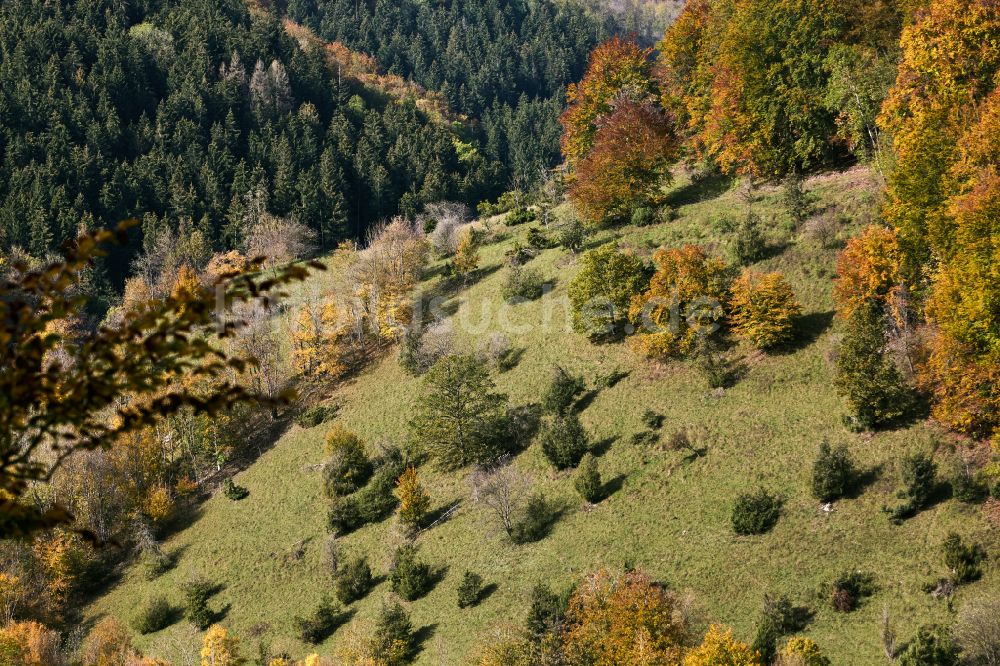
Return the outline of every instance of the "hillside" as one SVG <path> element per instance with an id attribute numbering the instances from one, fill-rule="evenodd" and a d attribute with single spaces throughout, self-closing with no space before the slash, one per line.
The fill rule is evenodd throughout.
<path id="1" fill-rule="evenodd" d="M 561 510 L 549 536 L 535 544 L 512 546 L 494 532 L 470 497 L 466 472 L 448 474 L 420 469 L 435 509 L 461 502 L 455 516 L 418 536 L 423 556 L 446 575 L 426 597 L 406 605 L 425 640 L 416 664 L 461 664 L 502 625 L 521 624 L 530 590 L 540 580 L 562 588 L 595 568 L 639 567 L 674 589 L 691 592 L 705 620 L 724 622 L 749 642 L 765 593 L 782 594 L 817 611 L 805 634 L 815 639 L 834 664 L 882 664 L 879 619 L 887 607 L 901 637 L 911 636 L 922 623 L 946 620 L 950 608 L 921 590 L 925 583 L 945 575 L 938 544 L 953 530 L 995 549 L 1000 539 L 979 508 L 944 500 L 895 527 L 880 510 L 894 501 L 900 456 L 935 446 L 941 467 L 952 458 L 950 437 L 923 421 L 895 430 L 853 434 L 843 426 L 844 406 L 833 387 L 831 358 L 842 322 L 833 319 L 832 280 L 838 248 L 825 249 L 787 218 L 777 188 L 764 188 L 754 209 L 765 219 L 771 252 L 757 267 L 783 271 L 804 307 L 792 347 L 769 355 L 735 345 L 730 352 L 744 370 L 734 386 L 713 392 L 691 362 L 655 363 L 638 358 L 624 343 L 593 344 L 565 327 L 562 301 L 579 259 L 561 248 L 544 250 L 530 264 L 554 283 L 554 290 L 537 301 L 506 307 L 500 295 L 505 253 L 527 228 L 505 227 L 497 218 L 483 223 L 496 232 L 481 252 L 480 270 L 468 286 L 453 290 L 445 306 L 456 331 L 456 349 L 473 351 L 494 332 L 506 332 L 521 353 L 516 367 L 494 377 L 514 405 L 536 402 L 555 363 L 585 376 L 592 391 L 580 416 L 599 448 L 602 473 L 615 492 L 594 507 L 582 504 L 567 473 L 555 473 L 534 443 L 515 460 Z M 91 622 L 105 615 L 129 619 L 140 601 L 160 592 L 179 605 L 179 584 L 193 574 L 206 574 L 223 587 L 211 604 L 225 609 L 222 621 L 253 654 L 258 641 L 270 642 L 273 652 L 330 654 L 369 622 L 390 589 L 385 579 L 355 607 L 352 621 L 315 649 L 295 641 L 292 616 L 308 614 L 331 585 L 322 563 L 327 504 L 318 472 L 328 423 L 308 430 L 292 425 L 236 481 L 251 493 L 237 503 L 219 493 L 199 507 L 188 525 L 163 544 L 178 556 L 177 566 L 152 582 L 135 566 L 85 610 Z M 615 240 L 646 256 L 656 247 L 698 243 L 724 257 L 733 235 L 722 222 L 744 207 L 739 191 L 720 179 L 696 186 L 681 177 L 667 196 L 677 219 L 646 227 L 625 226 L 589 237 L 588 249 Z M 423 380 L 405 374 L 392 353 L 322 397 L 340 407 L 335 422 L 359 433 L 373 454 L 381 441 L 402 442 Z M 878 179 L 861 167 L 818 175 L 805 182 L 822 209 L 831 207 L 850 221 L 839 233 L 842 241 L 870 220 L 879 203 Z M 846 443 L 863 470 L 878 470 L 856 498 L 837 502 L 827 514 L 809 494 L 809 478 L 819 442 Z M 780 521 L 769 535 L 734 537 L 729 518 L 735 496 L 761 485 L 786 498 Z M 851 614 L 836 613 L 815 596 L 818 586 L 854 568 L 873 573 L 879 590 Z M 346 553 L 367 555 L 377 576 L 385 573 L 401 537 L 394 517 L 337 540 Z M 134 639 L 144 652 L 180 664 L 192 663 L 199 641 L 189 624 L 179 621 L 164 630 Z M 455 589 L 465 569 L 477 571 L 496 589 L 476 608 L 458 610 Z M 298 301 L 331 288 L 338 278 L 334 267 L 296 291 L 281 322 L 287 340 Z M 1000 593 L 997 565 L 989 561 L 982 579 L 959 590 L 954 605 Z M 706 454 L 690 460 L 663 445 L 667 436 L 686 427 Z M 631 436 L 645 429 L 640 417 L 649 408 L 665 416 L 659 443 L 635 443 Z M 442 287 L 439 261 L 419 288 L 429 293 Z M 619 370 L 628 375 L 609 389 L 596 387 L 595 378 Z"/>

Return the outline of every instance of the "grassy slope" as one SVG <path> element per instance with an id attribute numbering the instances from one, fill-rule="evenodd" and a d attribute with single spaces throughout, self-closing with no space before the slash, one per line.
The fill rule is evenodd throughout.
<path id="1" fill-rule="evenodd" d="M 419 537 L 425 559 L 448 568 L 446 577 L 427 597 L 409 605 L 416 627 L 433 627 L 418 663 L 453 664 L 466 662 L 475 643 L 504 622 L 521 622 L 529 589 L 540 579 L 564 586 L 598 566 L 618 568 L 628 560 L 676 588 L 691 590 L 708 618 L 730 624 L 749 641 L 764 592 L 784 593 L 819 610 L 808 632 L 837 664 L 882 663 L 877 621 L 888 605 L 905 639 L 923 622 L 946 619 L 947 609 L 919 589 L 928 578 L 944 574 L 938 547 L 948 530 L 956 530 L 996 546 L 997 538 L 976 510 L 946 501 L 895 528 L 879 510 L 895 493 L 894 461 L 903 453 L 927 446 L 934 435 L 924 423 L 894 432 L 854 436 L 841 427 L 842 406 L 831 385 L 830 351 L 837 324 L 827 327 L 832 307 L 830 283 L 837 251 L 823 250 L 790 232 L 778 205 L 778 192 L 768 192 L 757 208 L 771 224 L 772 241 L 789 243 L 763 266 L 784 271 L 802 300 L 812 330 L 794 352 L 769 356 L 745 353 L 748 375 L 721 397 L 711 395 L 698 374 L 683 362 L 661 367 L 637 360 L 624 345 L 595 346 L 559 325 L 546 331 L 537 326 L 577 269 L 573 257 L 560 250 L 546 251 L 532 263 L 555 281 L 555 292 L 541 301 L 505 308 L 512 322 L 536 324 L 532 332 L 512 337 L 525 351 L 517 367 L 496 378 L 515 404 L 536 400 L 554 362 L 588 377 L 620 367 L 632 372 L 626 380 L 599 393 L 581 417 L 596 439 L 616 438 L 600 461 L 605 479 L 622 477 L 622 489 L 592 509 L 581 506 L 568 476 L 552 472 L 535 444 L 517 460 L 564 510 L 550 537 L 537 544 L 515 547 L 492 535 L 482 512 L 467 503 L 456 517 Z M 231 606 L 223 622 L 242 636 L 249 652 L 260 636 L 299 656 L 308 651 L 292 637 L 292 616 L 310 612 L 330 584 L 321 567 L 325 508 L 315 464 L 321 462 L 324 426 L 307 430 L 295 427 L 238 479 L 252 494 L 240 503 L 217 496 L 205 504 L 195 522 L 166 545 L 183 550 L 177 568 L 151 583 L 135 570 L 88 611 L 130 618 L 138 599 L 158 591 L 180 603 L 177 584 L 193 572 L 203 572 L 226 585 L 213 603 Z M 334 392 L 342 408 L 340 421 L 372 442 L 401 439 L 420 384 L 387 358 Z M 671 224 L 617 232 L 623 242 L 645 252 L 661 244 L 700 242 L 724 251 L 714 220 L 743 206 L 736 192 L 704 193 L 680 186 L 674 194 L 681 217 Z M 807 490 L 810 466 L 821 438 L 847 443 L 864 466 L 884 465 L 887 471 L 858 498 L 838 503 L 831 515 L 823 515 Z M 788 498 L 781 521 L 768 536 L 734 537 L 728 521 L 734 496 L 760 483 Z M 836 614 L 815 600 L 814 589 L 840 572 L 855 567 L 874 572 L 882 591 L 852 614 Z M 631 444 L 630 435 L 641 430 L 640 416 L 648 407 L 666 415 L 664 434 L 689 426 L 710 449 L 704 458 L 684 464 L 681 454 Z M 814 179 L 810 185 L 825 204 L 836 203 L 858 221 L 875 205 L 865 172 L 856 170 Z M 457 294 L 455 317 L 477 326 L 485 303 L 495 314 L 482 336 L 495 329 L 502 269 Z M 367 553 L 377 572 L 385 572 L 398 535 L 392 519 L 341 540 L 346 551 Z M 186 663 L 183 653 L 197 638 L 181 623 L 137 642 L 152 653 Z M 457 582 L 465 569 L 477 570 L 498 587 L 479 607 L 460 611 L 455 604 Z M 355 619 L 318 648 L 325 655 L 370 618 L 390 589 L 385 581 L 357 606 Z M 443 476 L 424 471 L 436 504 L 444 505 L 468 495 L 462 475 Z M 981 581 L 962 589 L 958 600 L 1000 592 L 994 566 Z M 482 265 L 488 270 L 501 264 L 510 239 L 482 250 Z M 286 556 L 300 540 L 306 540 L 305 557 L 294 561 Z M 474 350 L 472 335 L 460 344 Z"/>

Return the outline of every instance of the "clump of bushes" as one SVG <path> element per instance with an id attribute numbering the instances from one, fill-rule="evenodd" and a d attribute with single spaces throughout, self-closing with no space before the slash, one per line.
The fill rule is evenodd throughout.
<path id="1" fill-rule="evenodd" d="M 311 616 L 307 617 L 295 616 L 293 622 L 300 639 L 305 643 L 313 645 L 320 643 L 327 638 L 346 620 L 346 616 L 342 613 L 336 603 L 325 595 Z"/>
<path id="2" fill-rule="evenodd" d="M 602 482 L 597 460 L 591 453 L 587 453 L 581 461 L 574 482 L 574 487 L 583 499 L 593 504 L 601 500 Z"/>
<path id="3" fill-rule="evenodd" d="M 417 546 L 410 544 L 406 544 L 397 549 L 389 576 L 391 586 L 394 592 L 407 601 L 412 601 L 424 595 L 432 588 L 433 580 L 430 566 L 417 558 Z"/>
<path id="4" fill-rule="evenodd" d="M 154 596 L 141 606 L 132 624 L 135 630 L 144 635 L 161 630 L 171 623 L 173 616 L 173 609 L 164 596 Z"/>
<path id="5" fill-rule="evenodd" d="M 909 642 L 899 657 L 899 666 L 957 666 L 960 662 L 960 651 L 946 628 L 934 625 L 920 627 L 914 639 Z"/>
<path id="6" fill-rule="evenodd" d="M 656 223 L 657 219 L 656 211 L 652 207 L 644 206 L 638 206 L 633 209 L 631 217 L 631 225 L 638 227 L 644 227 L 652 225 Z"/>
<path id="7" fill-rule="evenodd" d="M 552 520 L 552 510 L 544 496 L 536 493 L 527 500 L 519 518 L 512 526 L 511 539 L 514 543 L 521 544 L 532 543 L 543 539 L 548 533 Z"/>
<path id="8" fill-rule="evenodd" d="M 733 282 L 730 299 L 730 321 L 735 334 L 759 349 L 769 349 L 790 341 L 794 335 L 794 319 L 801 314 L 801 308 L 790 285 L 780 272 L 760 273 L 745 269 L 740 277 Z"/>
<path id="9" fill-rule="evenodd" d="M 347 495 L 361 488 L 372 473 L 372 465 L 367 456 L 362 442 L 356 434 L 340 426 L 335 426 L 327 433 L 325 445 L 329 458 L 323 469 L 325 491 L 328 497 Z"/>
<path id="10" fill-rule="evenodd" d="M 570 251 L 575 254 L 582 249 L 586 234 L 583 224 L 577 220 L 573 219 L 558 226 L 556 230 L 556 241 L 562 248 Z"/>
<path id="11" fill-rule="evenodd" d="M 553 367 L 551 379 L 542 396 L 541 401 L 542 408 L 549 414 L 566 414 L 571 410 L 577 399 L 587 387 L 582 377 L 571 374 L 560 366 Z"/>
<path id="12" fill-rule="evenodd" d="M 782 502 L 780 498 L 760 488 L 757 492 L 740 495 L 737 499 L 733 509 L 731 520 L 734 531 L 740 535 L 751 535 L 767 533 L 777 523 L 780 513 Z"/>
<path id="13" fill-rule="evenodd" d="M 230 478 L 223 483 L 223 493 L 229 500 L 238 501 L 244 499 L 249 495 L 249 490 L 242 486 L 238 485 Z"/>
<path id="14" fill-rule="evenodd" d="M 184 616 L 196 627 L 201 630 L 207 629 L 213 623 L 215 615 L 208 606 L 208 600 L 216 591 L 216 585 L 204 577 L 197 577 L 189 580 L 183 585 L 184 603 Z"/>
<path id="15" fill-rule="evenodd" d="M 478 603 L 483 592 L 483 580 L 480 575 L 471 571 L 466 571 L 463 576 L 457 590 L 458 600 L 458 608 L 464 608 L 473 606 Z"/>
<path id="16" fill-rule="evenodd" d="M 371 570 L 366 557 L 358 556 L 349 559 L 339 565 L 334 578 L 334 587 L 337 598 L 342 604 L 346 605 L 364 597 L 372 587 L 374 581 Z"/>
<path id="17" fill-rule="evenodd" d="M 534 300 L 541 297 L 544 292 L 544 279 L 540 272 L 535 269 L 525 267 L 519 264 L 514 264 L 508 270 L 501 288 L 501 295 L 506 301 L 525 300 Z"/>
<path id="18" fill-rule="evenodd" d="M 960 584 L 976 580 L 980 577 L 982 572 L 980 566 L 987 554 L 980 544 L 965 544 L 958 533 L 950 533 L 943 543 L 942 550 L 945 563 L 951 572 L 954 583 Z"/>
<path id="19" fill-rule="evenodd" d="M 857 472 L 846 445 L 842 445 L 833 449 L 828 442 L 824 441 L 820 444 L 818 457 L 813 465 L 812 476 L 812 488 L 813 496 L 822 502 L 832 502 L 845 496 L 850 490 L 854 482 Z"/>
<path id="20" fill-rule="evenodd" d="M 921 510 L 927 506 L 937 490 L 937 467 L 930 455 L 918 453 L 902 459 L 900 467 L 900 476 L 903 487 L 896 496 L 903 501 L 895 507 L 886 509 L 894 523 L 899 523 Z"/>
<path id="21" fill-rule="evenodd" d="M 859 571 L 852 571 L 842 574 L 832 582 L 827 591 L 827 595 L 833 609 L 839 612 L 849 612 L 855 609 L 861 600 L 874 594 L 877 589 L 872 575 Z"/>
<path id="22" fill-rule="evenodd" d="M 538 250 L 547 249 L 552 247 L 552 240 L 538 227 L 532 227 L 528 229 L 526 239 L 527 245 L 531 248 Z"/>
<path id="23" fill-rule="evenodd" d="M 369 523 L 378 522 L 392 513 L 399 501 L 394 492 L 396 481 L 406 468 L 402 455 L 397 449 L 391 449 L 376 462 L 376 470 L 365 487 L 351 496 L 333 496 L 328 512 L 328 527 L 335 535 L 343 536 Z"/>
<path id="24" fill-rule="evenodd" d="M 544 426 L 540 435 L 541 447 L 545 456 L 556 469 L 561 470 L 576 467 L 589 448 L 589 438 L 579 419 L 575 414 L 570 413 L 554 417 L 549 423 Z"/>
<path id="25" fill-rule="evenodd" d="M 310 428 L 318 426 L 335 418 L 339 408 L 335 405 L 314 405 L 301 412 L 296 419 L 296 423 L 303 428 Z"/>
<path id="26" fill-rule="evenodd" d="M 979 476 L 969 469 L 965 465 L 959 464 L 952 475 L 950 483 L 953 497 L 966 504 L 977 504 L 985 500 L 989 493 L 989 489 Z"/>
<path id="27" fill-rule="evenodd" d="M 509 226 L 515 226 L 532 222 L 536 220 L 536 215 L 534 211 L 525 207 L 521 207 L 510 211 L 505 220 L 505 223 Z"/>

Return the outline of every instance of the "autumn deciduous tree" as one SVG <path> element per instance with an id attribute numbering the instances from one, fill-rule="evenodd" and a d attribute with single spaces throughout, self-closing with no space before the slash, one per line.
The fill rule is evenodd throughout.
<path id="1" fill-rule="evenodd" d="M 245 370 L 247 362 L 221 352 L 208 336 L 225 339 L 237 328 L 232 322 L 220 326 L 215 317 L 216 295 L 204 289 L 181 289 L 159 301 L 139 304 L 115 326 L 105 327 L 72 348 L 72 364 L 45 364 L 50 351 L 61 348 L 62 336 L 48 332 L 50 323 L 84 311 L 85 299 L 75 288 L 92 259 L 103 254 L 102 246 L 114 240 L 125 242 L 126 224 L 115 233 L 103 231 L 81 237 L 74 248 L 67 250 L 65 259 L 38 271 L 23 270 L 1 286 L 6 296 L 0 303 L 0 480 L 0 537 L 27 536 L 41 529 L 70 522 L 73 518 L 63 506 L 40 506 L 25 496 L 30 483 L 49 481 L 60 466 L 76 452 L 106 447 L 167 417 L 188 410 L 195 414 L 219 414 L 235 405 L 261 401 L 261 397 L 227 379 L 231 373 Z M 230 275 L 226 292 L 231 303 L 267 300 L 283 285 L 306 276 L 308 266 L 292 266 L 267 279 Z M 219 379 L 209 389 L 173 384 L 178 376 Z"/>
<path id="2" fill-rule="evenodd" d="M 0 629 L 0 645 L 9 642 L 18 645 L 20 661 L 11 662 L 17 666 L 58 666 L 62 663 L 59 633 L 48 628 L 38 622 L 27 621 L 9 624 Z"/>
<path id="3" fill-rule="evenodd" d="M 247 662 L 240 654 L 238 639 L 220 625 L 216 624 L 210 627 L 205 634 L 201 651 L 201 666 L 241 666 Z"/>
<path id="4" fill-rule="evenodd" d="M 651 103 L 624 99 L 615 103 L 611 112 L 596 122 L 596 132 L 591 150 L 577 162 L 569 194 L 587 223 L 594 226 L 627 220 L 635 207 L 660 205 L 665 194 L 663 187 L 670 179 L 670 167 L 678 157 L 678 142 L 674 133 L 671 120 Z"/>
<path id="5" fill-rule="evenodd" d="M 830 139 L 835 132 L 834 120 L 825 103 L 827 81 L 824 64 L 829 46 L 842 32 L 842 20 L 837 3 L 832 0 L 736 0 L 722 36 L 715 63 L 710 106 L 705 121 L 705 143 L 722 168 L 727 171 L 767 178 L 781 177 L 793 171 L 803 171 L 830 155 Z"/>
<path id="6" fill-rule="evenodd" d="M 746 269 L 732 285 L 729 303 L 731 325 L 735 334 L 760 349 L 768 349 L 790 341 L 794 334 L 794 319 L 802 312 L 790 285 L 781 273 L 759 273 Z"/>
<path id="7" fill-rule="evenodd" d="M 838 257 L 837 274 L 834 292 L 839 316 L 849 319 L 856 308 L 870 302 L 888 306 L 903 287 L 902 254 L 896 233 L 893 229 L 877 225 L 867 227 L 857 236 L 849 240 L 846 247 Z"/>
<path id="8" fill-rule="evenodd" d="M 892 135 L 896 162 L 889 179 L 885 217 L 897 229 L 904 258 L 903 273 L 911 283 L 917 283 L 933 255 L 948 256 L 954 251 L 954 224 L 946 213 L 948 197 L 952 194 L 949 170 L 958 158 L 960 138 L 970 119 L 978 116 L 976 108 L 996 86 L 996 75 L 1000 67 L 1000 44 L 995 37 L 1000 28 L 1000 4 L 995 0 L 941 0 L 930 3 L 903 32 L 901 39 L 902 56 L 896 81 L 887 98 L 879 121 L 882 128 Z"/>
<path id="9" fill-rule="evenodd" d="M 478 268 L 479 262 L 478 245 L 475 231 L 468 227 L 463 234 L 457 246 L 453 260 L 452 265 L 456 274 L 464 279 L 468 277 L 474 271 Z"/>
<path id="10" fill-rule="evenodd" d="M 761 666 L 759 655 L 747 645 L 735 639 L 731 629 L 712 624 L 700 645 L 685 656 L 683 662 L 683 666 Z"/>
<path id="11" fill-rule="evenodd" d="M 640 353 L 651 358 L 664 358 L 692 353 L 703 336 L 712 335 L 722 319 L 728 280 L 726 266 L 720 259 L 709 257 L 701 247 L 688 245 L 681 248 L 661 249 L 653 256 L 657 269 L 644 293 L 632 299 L 629 316 L 638 333 L 631 340 L 632 347 Z"/>
<path id="12" fill-rule="evenodd" d="M 590 151 L 593 145 L 599 119 L 612 111 L 613 104 L 616 99 L 623 97 L 636 101 L 644 101 L 653 94 L 654 88 L 651 80 L 649 57 L 653 51 L 639 47 L 634 41 L 614 37 L 600 45 L 591 53 L 587 69 L 582 80 L 567 87 L 567 109 L 560 119 L 563 126 L 562 151 L 568 162 L 573 165 Z"/>
<path id="13" fill-rule="evenodd" d="M 680 664 L 689 632 L 679 602 L 674 594 L 665 590 L 646 575 L 637 571 L 617 575 L 601 570 L 582 582 L 570 600 L 565 619 L 564 650 L 571 663 L 576 659 L 584 659 L 594 666 L 619 666 L 623 664 Z"/>
<path id="14" fill-rule="evenodd" d="M 416 468 L 410 467 L 397 479 L 395 494 L 400 501 L 399 512 L 400 519 L 404 524 L 412 529 L 417 529 L 422 526 L 430 507 L 430 497 L 420 483 Z"/>

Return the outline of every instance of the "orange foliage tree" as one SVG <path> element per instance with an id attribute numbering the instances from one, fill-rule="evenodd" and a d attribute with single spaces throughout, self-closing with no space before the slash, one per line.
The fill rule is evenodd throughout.
<path id="1" fill-rule="evenodd" d="M 801 312 L 801 308 L 790 285 L 781 273 L 758 273 L 748 269 L 733 283 L 729 303 L 731 324 L 736 335 L 761 349 L 767 349 L 789 341 L 794 334 L 794 320 Z"/>
<path id="2" fill-rule="evenodd" d="M 653 50 L 640 48 L 634 41 L 615 37 L 599 45 L 591 54 L 587 69 L 582 80 L 578 83 L 569 85 L 567 89 L 568 106 L 561 119 L 564 131 L 562 139 L 562 152 L 571 166 L 588 153 L 593 145 L 597 129 L 598 120 L 612 111 L 614 101 L 623 96 L 636 101 L 644 101 L 654 93 L 649 58 Z"/>
<path id="3" fill-rule="evenodd" d="M 723 306 L 728 286 L 726 266 L 722 260 L 709 257 L 701 247 L 690 245 L 675 249 L 661 249 L 653 256 L 657 269 L 646 292 L 632 299 L 629 318 L 639 332 L 632 339 L 631 343 L 636 351 L 652 358 L 664 358 L 692 353 L 700 338 L 714 331 L 723 317 Z"/>
<path id="4" fill-rule="evenodd" d="M 606 571 L 599 571 L 583 581 L 570 600 L 565 620 L 564 649 L 571 664 L 584 659 L 593 666 L 656 665 L 680 664 L 688 634 L 688 628 L 679 602 L 675 595 L 655 583 L 645 574 L 633 571 L 622 575 L 613 575 Z"/>
<path id="5" fill-rule="evenodd" d="M 969 119 L 976 116 L 976 107 L 996 85 L 996 74 L 1000 68 L 1000 2 L 996 0 L 934 0 L 903 33 L 900 42 L 902 54 L 896 85 L 890 90 L 880 117 L 880 126 L 892 134 L 896 163 L 889 179 L 885 217 L 898 230 L 905 261 L 904 274 L 915 284 L 924 274 L 934 254 L 949 251 L 954 241 L 954 227 L 946 212 L 949 189 L 948 171 L 957 159 L 959 138 Z"/>
<path id="6" fill-rule="evenodd" d="M 840 317 L 850 318 L 855 309 L 869 301 L 874 301 L 882 305 L 888 305 L 904 284 L 901 269 L 902 255 L 895 230 L 879 225 L 872 225 L 865 228 L 861 234 L 849 240 L 846 247 L 839 256 L 834 293 Z"/>
<path id="7" fill-rule="evenodd" d="M 612 112 L 595 123 L 597 128 L 592 149 L 578 162 L 569 192 L 571 198 L 579 207 L 585 221 L 593 225 L 624 221 L 635 206 L 655 206 L 662 202 L 664 192 L 662 187 L 670 178 L 669 168 L 678 157 L 678 145 L 671 120 L 650 103 L 622 99 L 615 104 Z"/>

